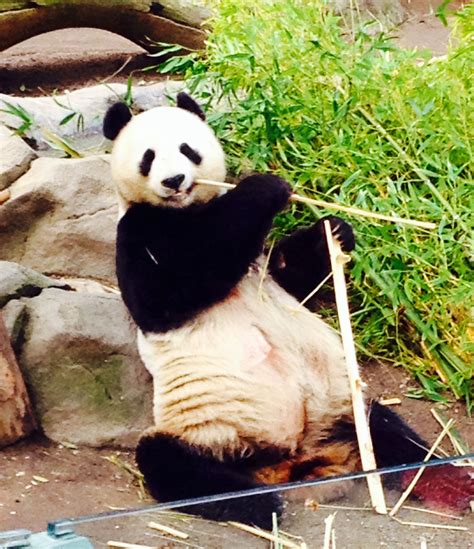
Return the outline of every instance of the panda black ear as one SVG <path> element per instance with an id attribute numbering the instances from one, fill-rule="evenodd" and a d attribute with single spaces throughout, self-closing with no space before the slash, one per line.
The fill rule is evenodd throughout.
<path id="1" fill-rule="evenodd" d="M 180 92 L 177 96 L 177 107 L 186 110 L 195 114 L 205 121 L 205 113 L 198 104 L 189 95 L 184 92 Z"/>
<path id="2" fill-rule="evenodd" d="M 103 132 L 105 137 L 111 140 L 114 140 L 123 128 L 129 122 L 132 117 L 130 110 L 124 103 L 120 102 L 111 106 L 106 113 L 103 124 Z"/>

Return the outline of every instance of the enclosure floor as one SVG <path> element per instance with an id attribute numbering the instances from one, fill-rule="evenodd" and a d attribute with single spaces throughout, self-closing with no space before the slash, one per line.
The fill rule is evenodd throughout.
<path id="1" fill-rule="evenodd" d="M 104 459 L 116 455 L 115 449 L 69 449 L 42 439 L 22 442 L 0 451 L 0 531 L 15 528 L 44 529 L 48 520 L 79 516 L 108 511 L 113 509 L 139 507 L 152 500 L 140 500 L 136 479 L 122 468 Z M 369 396 L 401 398 L 403 404 L 393 407 L 428 441 L 433 442 L 441 430 L 429 411 L 434 403 L 410 399 L 403 396 L 414 383 L 406 371 L 386 365 L 376 364 L 363 367 L 363 375 L 370 389 Z M 465 408 L 461 404 L 450 407 L 445 413 L 447 417 L 453 417 L 464 441 L 474 448 L 474 422 L 466 417 Z M 133 465 L 133 452 L 121 451 L 119 459 Z M 442 446 L 450 455 L 455 454 L 449 443 L 445 442 Z M 33 475 L 43 477 L 48 482 L 34 481 Z"/>

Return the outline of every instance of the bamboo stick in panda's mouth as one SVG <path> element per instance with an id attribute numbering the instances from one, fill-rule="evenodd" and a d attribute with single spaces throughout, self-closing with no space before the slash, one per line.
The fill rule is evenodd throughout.
<path id="1" fill-rule="evenodd" d="M 345 212 L 352 215 L 358 215 L 364 217 L 395 223 L 403 224 L 426 229 L 436 229 L 436 223 L 404 218 L 382 214 L 375 212 L 371 212 L 361 209 L 337 204 L 325 201 L 310 198 L 294 193 L 290 197 L 291 201 L 303 203 L 334 210 Z M 236 185 L 224 182 L 219 182 L 206 179 L 196 179 L 195 183 L 227 189 L 233 189 Z"/>

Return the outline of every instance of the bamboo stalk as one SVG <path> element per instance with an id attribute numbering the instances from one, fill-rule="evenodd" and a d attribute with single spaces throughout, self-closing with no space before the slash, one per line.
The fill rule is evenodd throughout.
<path id="1" fill-rule="evenodd" d="M 337 204 L 325 201 L 314 199 L 293 193 L 290 198 L 290 200 L 329 209 L 346 212 L 347 213 L 364 217 L 397 223 L 404 224 L 427 229 L 436 229 L 436 223 L 409 219 L 396 216 L 391 216 L 374 212 L 369 212 L 365 210 L 361 209 Z M 236 185 L 228 183 L 214 181 L 206 179 L 197 179 L 195 182 L 199 184 L 218 187 L 225 189 L 233 189 Z"/>
<path id="2" fill-rule="evenodd" d="M 395 505 L 392 509 L 389 514 L 392 518 L 396 514 L 403 504 L 413 489 L 427 466 L 422 466 L 417 472 L 412 480 Z M 442 431 L 425 457 L 423 461 L 426 462 L 430 459 L 441 442 L 449 430 L 453 423 L 453 419 L 450 419 L 444 427 Z"/>
<path id="3" fill-rule="evenodd" d="M 344 254 L 338 241 L 333 237 L 329 221 L 327 219 L 324 223 L 333 276 L 337 310 L 351 392 L 356 431 L 363 470 L 371 470 L 376 469 L 376 464 L 366 412 L 361 381 L 356 355 L 351 325 L 344 271 L 344 263 L 348 261 L 348 256 Z M 386 514 L 387 510 L 380 476 L 372 474 L 367 477 L 368 487 L 373 508 L 380 514 Z"/>

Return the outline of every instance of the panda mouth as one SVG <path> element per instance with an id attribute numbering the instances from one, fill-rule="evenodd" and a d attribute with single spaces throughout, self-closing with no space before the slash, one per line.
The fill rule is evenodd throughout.
<path id="1" fill-rule="evenodd" d="M 193 182 L 187 189 L 178 191 L 168 197 L 168 200 L 178 200 L 183 198 L 191 194 L 192 190 L 196 187 L 196 183 Z"/>

